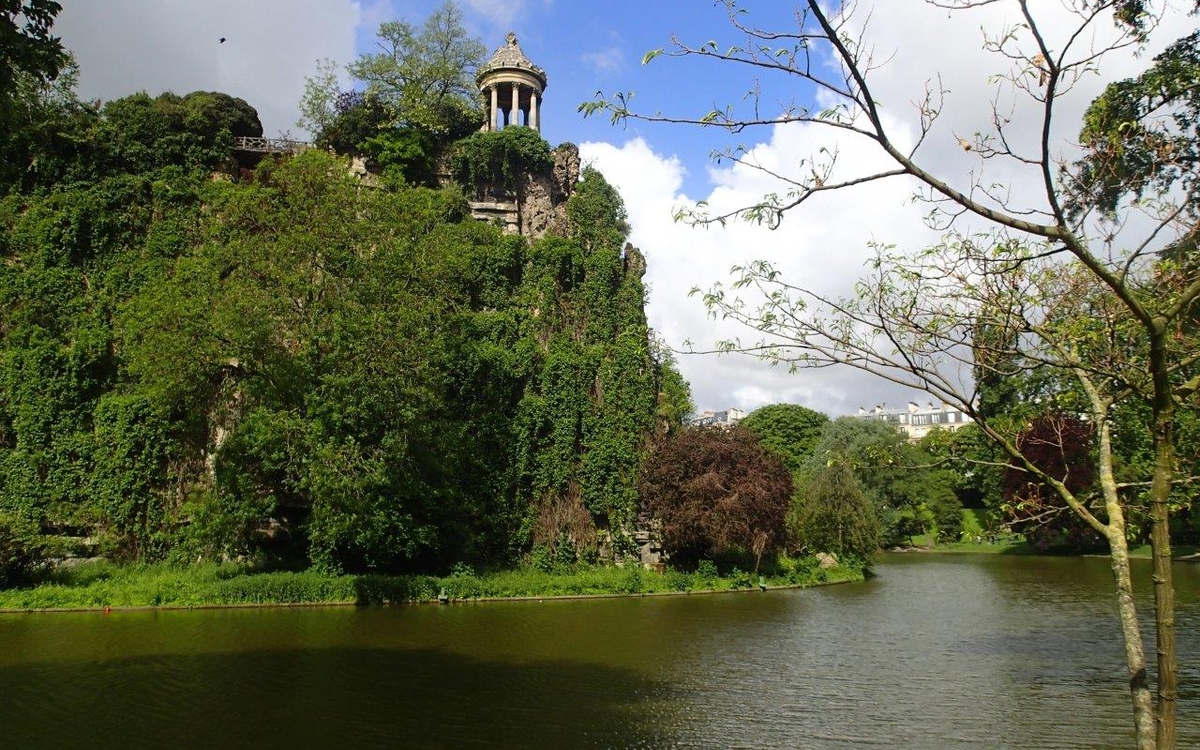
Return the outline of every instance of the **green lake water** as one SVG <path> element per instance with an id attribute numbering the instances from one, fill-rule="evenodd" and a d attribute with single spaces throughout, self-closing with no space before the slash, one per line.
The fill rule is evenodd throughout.
<path id="1" fill-rule="evenodd" d="M 1131 717 L 1109 571 L 1103 559 L 908 555 L 888 555 L 869 582 L 807 590 L 703 596 L 398 607 L 179 611 L 0 616 L 0 748 L 673 748 L 1040 748 L 1129 748 Z M 1181 677 L 1179 748 L 1200 746 L 1200 566 L 1180 563 L 1177 572 Z M 1148 564 L 1137 565 L 1143 589 L 1148 585 Z"/>

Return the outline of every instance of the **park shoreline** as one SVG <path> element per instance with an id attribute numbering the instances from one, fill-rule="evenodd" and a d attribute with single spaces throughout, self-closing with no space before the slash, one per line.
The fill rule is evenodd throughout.
<path id="1" fill-rule="evenodd" d="M 474 604 L 703 595 L 776 591 L 865 581 L 867 573 L 861 569 L 840 566 L 827 570 L 816 569 L 810 577 L 798 581 L 771 577 L 752 582 L 746 573 L 736 578 L 696 579 L 694 574 L 665 574 L 639 569 L 598 569 L 581 575 L 506 571 L 490 576 L 451 576 L 440 579 L 426 576 L 328 576 L 309 572 L 247 573 L 209 581 L 210 587 L 196 586 L 194 591 L 184 594 L 189 570 L 149 570 L 156 580 L 138 587 L 137 572 L 114 566 L 126 585 L 104 588 L 93 585 L 50 585 L 0 591 L 0 615 L 233 609 Z M 164 592 L 170 591 L 187 600 L 167 601 Z M 496 594 L 497 586 L 509 585 L 512 594 Z M 515 585 L 505 579 L 524 578 L 526 586 Z"/>

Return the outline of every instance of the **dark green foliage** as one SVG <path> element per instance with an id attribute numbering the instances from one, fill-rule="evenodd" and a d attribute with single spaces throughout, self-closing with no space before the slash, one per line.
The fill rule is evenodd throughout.
<path id="1" fill-rule="evenodd" d="M 530 128 L 516 126 L 497 131 L 478 132 L 460 140 L 454 146 L 450 161 L 451 173 L 460 183 L 472 187 L 479 195 L 486 191 L 502 194 L 515 191 L 518 176 L 525 174 L 545 174 L 553 167 L 553 160 L 549 145 L 538 132 Z"/>
<path id="2" fill-rule="evenodd" d="M 316 149 L 284 162 L 263 161 L 252 185 L 211 181 L 202 172 L 170 166 L 141 172 L 156 157 L 136 149 L 166 137 L 177 159 L 193 165 L 191 140 L 161 126 L 160 114 L 184 107 L 183 100 L 133 97 L 110 113 L 133 122 L 125 140 L 112 148 L 129 157 L 112 165 L 133 172 L 0 200 L 0 512 L 28 520 L 39 533 L 92 538 L 103 553 L 141 560 L 192 560 L 267 553 L 333 570 L 436 570 L 462 560 L 496 562 L 516 560 L 540 533 L 568 540 L 554 554 L 594 558 L 603 531 L 619 550 L 635 518 L 637 468 L 658 407 L 658 370 L 651 355 L 640 273 L 627 273 L 623 242 L 624 216 L 614 191 L 593 171 L 582 184 L 579 208 L 593 221 L 586 239 L 547 237 L 533 244 L 468 219 L 462 192 L 408 187 L 366 191 L 345 174 L 346 164 Z M 557 498 L 571 499 L 565 528 L 539 527 L 539 511 Z"/>
<path id="3" fill-rule="evenodd" d="M 796 531 L 801 548 L 813 552 L 832 552 L 840 558 L 847 555 L 868 559 L 877 552 L 880 542 L 880 528 L 870 503 L 862 491 L 846 456 L 837 455 L 830 459 L 828 465 L 817 471 L 809 481 L 797 514 Z"/>
<path id="4" fill-rule="evenodd" d="M 1194 32 L 1174 43 L 1154 58 L 1154 65 L 1137 77 L 1109 84 L 1102 95 L 1093 102 L 1085 115 L 1081 138 L 1088 151 L 1081 163 L 1082 170 L 1078 183 L 1072 185 L 1071 204 L 1076 213 L 1093 207 L 1112 214 L 1124 196 L 1138 198 L 1147 193 L 1159 194 L 1174 188 L 1193 189 L 1200 149 L 1200 32 Z"/>
<path id="5" fill-rule="evenodd" d="M 73 68 L 61 86 L 48 89 L 22 88 L 20 104 L 25 113 L 19 125 L 10 129 L 0 140 L 4 163 L 0 191 L 45 189 L 53 185 L 78 181 L 95 182 L 111 176 L 152 172 L 164 169 L 210 171 L 230 161 L 234 136 L 262 136 L 262 127 L 255 110 L 243 100 L 215 92 L 194 92 L 182 97 L 167 92 L 154 98 L 142 93 L 107 102 L 101 109 L 78 102 L 71 87 L 75 73 Z"/>
<path id="6" fill-rule="evenodd" d="M 758 435 L 763 445 L 780 456 L 793 474 L 797 473 L 814 450 L 824 427 L 830 421 L 826 415 L 795 404 L 777 404 L 760 408 L 748 415 L 739 425 Z"/>
<path id="7" fill-rule="evenodd" d="M 440 152 L 438 145 L 428 134 L 413 128 L 395 128 L 380 132 L 361 142 L 361 151 L 368 155 L 385 176 L 393 180 L 416 185 L 432 186 L 436 184 L 436 158 Z"/>
<path id="8" fill-rule="evenodd" d="M 366 152 L 366 142 L 391 125 L 390 115 L 380 97 L 349 90 L 336 96 L 334 107 L 335 115 L 315 136 L 313 142 L 316 147 L 348 155 L 359 155 Z"/>
<path id="9" fill-rule="evenodd" d="M 17 515 L 0 512 L 0 589 L 26 582 L 45 556 L 45 544 L 39 532 L 37 523 L 27 518 Z"/>
<path id="10" fill-rule="evenodd" d="M 660 522 L 663 547 L 677 564 L 690 565 L 705 557 L 739 551 L 753 558 L 756 570 L 763 557 L 784 547 L 787 540 L 786 514 L 793 489 L 790 473 L 779 458 L 763 448 L 754 434 L 739 428 L 726 430 L 690 429 L 661 439 L 645 461 L 640 482 L 641 499 L 646 512 Z"/>
<path id="11" fill-rule="evenodd" d="M 601 248 L 615 248 L 619 250 L 630 230 L 624 204 L 615 188 L 610 184 L 593 167 L 584 167 L 581 181 L 576 187 L 568 206 L 568 217 L 571 224 L 571 235 L 582 243 L 590 250 Z M 528 141 L 528 136 L 519 136 L 524 140 Z M 528 147 L 535 148 L 531 142 Z"/>
<path id="12" fill-rule="evenodd" d="M 876 420 L 842 417 L 828 423 L 822 431 L 821 437 L 799 475 L 797 498 L 798 511 L 803 511 L 814 490 L 814 481 L 834 462 L 846 463 L 875 513 L 881 541 L 886 544 L 908 544 L 913 536 L 927 533 L 935 540 L 956 538 L 961 531 L 961 504 L 954 491 L 956 476 L 951 472 L 938 468 L 936 459 L 920 447 L 908 442 L 905 435 L 892 424 Z M 937 525 L 940 517 L 943 527 Z"/>
<path id="13" fill-rule="evenodd" d="M 640 458 L 657 413 L 686 410 L 686 382 L 653 354 L 644 313 L 643 259 L 624 245 L 628 229 L 619 197 L 597 172 L 588 170 L 568 206 L 568 237 L 548 236 L 532 244 L 470 219 L 461 189 L 425 190 L 450 142 L 478 128 L 468 71 L 483 53 L 465 37 L 456 7 L 447 4 L 420 31 L 397 22 L 381 29 L 396 55 L 363 57 L 355 69 L 368 84 L 367 96 L 329 97 L 328 74 L 306 96 L 323 145 L 372 157 L 390 178 L 387 188 L 367 191 L 346 175 L 346 163 L 317 149 L 287 160 L 263 159 L 251 183 L 213 181 L 210 173 L 229 166 L 233 137 L 262 135 L 257 115 L 245 102 L 219 93 L 126 97 L 98 106 L 76 100 L 70 61 L 21 71 L 13 91 L 20 124 L 0 134 L 0 345 L 0 506 L 8 568 L 21 573 L 43 554 L 46 540 L 87 539 L 91 550 L 128 559 L 187 561 L 265 555 L 331 570 L 431 570 L 462 562 L 512 562 L 538 541 L 558 566 L 625 548 L 635 519 Z M 472 190 L 484 178 L 509 191 L 524 172 L 547 173 L 553 164 L 548 146 L 534 130 L 514 128 L 490 136 L 463 164 Z M 32 1 L 30 20 L 47 28 L 58 6 Z"/>
<path id="14" fill-rule="evenodd" d="M 112 535 L 111 550 L 127 558 L 161 558 L 163 541 L 155 533 L 171 525 L 169 515 L 178 510 L 160 499 L 162 478 L 166 473 L 172 444 L 171 427 L 162 409 L 143 396 L 109 392 L 97 400 L 92 416 L 94 436 L 90 481 L 88 487 L 89 502 L 100 516 L 101 529 Z"/>
<path id="15" fill-rule="evenodd" d="M 652 340 L 652 355 L 655 361 L 658 384 L 658 406 L 656 414 L 656 428 L 659 433 L 669 433 L 681 430 L 694 413 L 694 407 L 689 384 L 681 373 L 670 350 L 656 340 Z"/>
<path id="16" fill-rule="evenodd" d="M 0 9 L 0 72 L 0 124 L 8 127 L 9 105 L 18 85 L 19 79 L 23 77 L 40 84 L 54 80 L 67 62 L 68 57 L 59 39 L 50 33 L 55 19 L 62 6 L 53 0 L 5 0 Z"/>
<path id="17" fill-rule="evenodd" d="M 597 526 L 616 535 L 619 543 L 632 528 L 637 499 L 636 485 L 643 444 L 652 429 L 657 404 L 656 375 L 643 308 L 645 291 L 639 275 L 627 273 L 622 251 L 627 229 L 621 200 L 598 172 L 587 171 L 568 204 L 568 216 L 592 215 L 591 236 L 564 238 L 548 236 L 532 244 L 519 297 L 530 314 L 528 332 L 536 343 L 537 371 L 517 410 L 517 483 L 532 503 L 543 503 L 577 491 L 581 503 L 595 516 Z M 556 536 L 559 530 L 542 530 L 543 537 Z M 605 200 L 616 201 L 603 210 L 597 204 Z"/>

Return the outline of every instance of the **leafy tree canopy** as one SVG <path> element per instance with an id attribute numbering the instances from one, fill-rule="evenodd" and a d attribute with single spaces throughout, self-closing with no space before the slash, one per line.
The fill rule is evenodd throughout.
<path id="1" fill-rule="evenodd" d="M 799 405 L 789 404 L 777 404 L 759 408 L 747 416 L 739 425 L 758 435 L 764 446 L 778 454 L 793 473 L 799 472 L 815 448 L 823 430 L 829 419 L 826 415 Z"/>
<path id="2" fill-rule="evenodd" d="M 17 92 L 18 80 L 28 79 L 39 85 L 53 81 L 68 61 L 68 57 L 59 39 L 50 33 L 55 19 L 62 6 L 53 0 L 5 0 L 0 6 L 0 70 L 4 71 L 0 81 L 0 122 L 7 121 L 12 100 Z"/>
<path id="3" fill-rule="evenodd" d="M 810 479 L 796 517 L 796 533 L 799 546 L 812 552 L 832 552 L 840 557 L 851 556 L 867 561 L 877 553 L 880 543 L 879 523 L 871 504 L 862 491 L 854 472 L 845 456 L 832 457 L 826 466 L 820 468 Z"/>
<path id="4" fill-rule="evenodd" d="M 466 114 L 478 121 L 478 97 L 473 78 L 475 69 L 485 60 L 486 48 L 478 39 L 470 36 L 462 24 L 462 10 L 449 0 L 436 9 L 419 28 L 402 21 L 382 22 L 377 34 L 380 52 L 363 55 L 348 67 L 349 74 L 366 84 L 366 93 L 376 95 L 389 106 L 397 123 L 413 125 L 439 132 L 450 129 L 455 121 Z"/>

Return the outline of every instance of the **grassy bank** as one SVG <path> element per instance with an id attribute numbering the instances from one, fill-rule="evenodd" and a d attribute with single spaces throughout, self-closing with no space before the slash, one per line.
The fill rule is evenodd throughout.
<path id="1" fill-rule="evenodd" d="M 729 574 L 668 572 L 658 573 L 631 567 L 622 568 L 597 566 L 551 572 L 521 569 L 474 575 L 429 576 L 337 575 L 315 572 L 256 572 L 241 564 L 203 565 L 182 568 L 165 566 L 123 566 L 100 562 L 55 571 L 35 586 L 0 591 L 0 610 L 89 609 L 141 607 L 178 607 L 309 604 L 378 604 L 408 602 L 436 602 L 442 595 L 454 601 L 509 598 L 599 595 L 630 595 L 750 589 L 759 586 L 759 576 L 735 571 Z M 769 587 L 792 587 L 861 580 L 864 573 L 856 568 L 819 569 L 811 559 L 784 560 L 762 582 Z"/>

